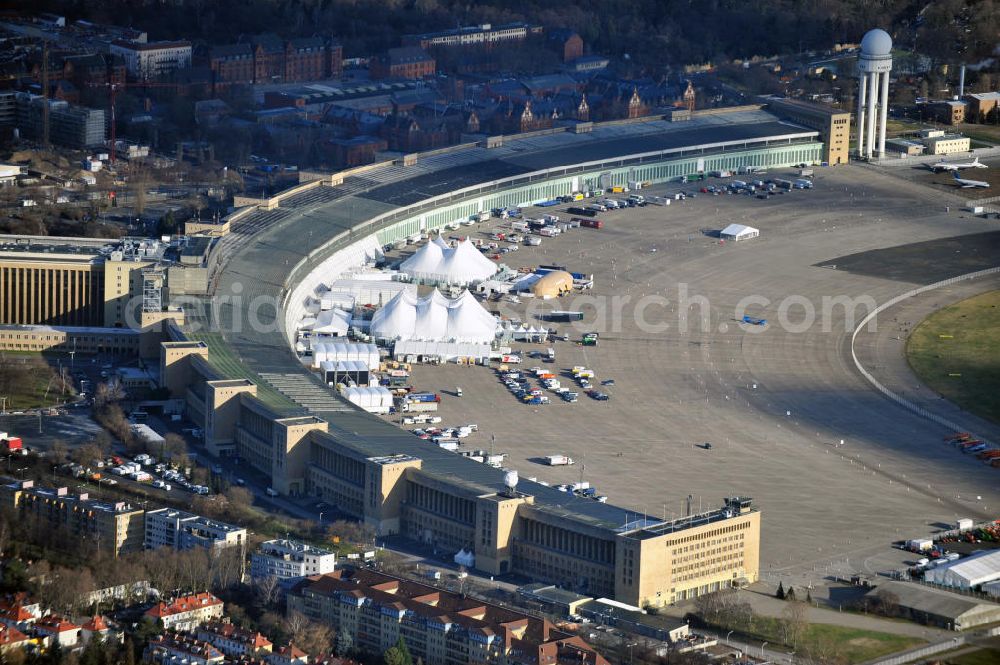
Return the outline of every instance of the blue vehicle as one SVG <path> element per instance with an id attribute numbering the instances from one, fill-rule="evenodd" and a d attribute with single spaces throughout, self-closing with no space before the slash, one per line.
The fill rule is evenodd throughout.
<path id="1" fill-rule="evenodd" d="M 753 317 L 745 315 L 742 319 L 743 323 L 760 326 L 767 326 L 767 320 L 765 319 Z"/>

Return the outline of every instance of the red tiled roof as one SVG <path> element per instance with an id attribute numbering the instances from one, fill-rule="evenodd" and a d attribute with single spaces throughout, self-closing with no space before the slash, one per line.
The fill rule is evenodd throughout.
<path id="1" fill-rule="evenodd" d="M 36 623 L 36 628 L 44 632 L 60 633 L 75 630 L 79 630 L 81 627 L 73 623 L 58 615 L 50 615 L 39 619 Z"/>
<path id="2" fill-rule="evenodd" d="M 22 642 L 28 640 L 28 637 L 15 628 L 0 623 L 0 646 L 6 646 Z"/>
<path id="3" fill-rule="evenodd" d="M 299 658 L 308 657 L 308 654 L 291 644 L 283 647 L 278 650 L 278 655 L 284 656 L 290 658 Z"/>
<path id="4" fill-rule="evenodd" d="M 190 612 L 207 607 L 219 605 L 224 603 L 212 594 L 207 592 L 180 597 L 168 604 L 162 602 L 147 610 L 146 615 L 156 618 L 161 618 Z"/>
<path id="5" fill-rule="evenodd" d="M 82 626 L 83 629 L 92 632 L 101 632 L 108 631 L 109 628 L 104 618 L 99 615 L 95 615 Z"/>

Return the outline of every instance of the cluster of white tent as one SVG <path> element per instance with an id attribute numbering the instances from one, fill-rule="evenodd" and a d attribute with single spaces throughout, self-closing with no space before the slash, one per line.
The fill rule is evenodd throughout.
<path id="1" fill-rule="evenodd" d="M 362 343 L 327 342 L 313 343 L 313 368 L 320 368 L 323 362 L 361 361 L 371 370 L 377 370 L 380 364 L 380 356 L 378 347 L 374 344 Z"/>
<path id="2" fill-rule="evenodd" d="M 433 358 L 446 362 L 454 361 L 475 362 L 487 361 L 491 355 L 491 345 L 487 343 L 454 342 L 418 341 L 399 341 L 393 344 L 393 357 L 397 360 L 405 360 L 410 357 L 426 361 Z"/>
<path id="3" fill-rule="evenodd" d="M 407 292 L 400 292 L 384 307 L 374 314 L 370 328 L 371 333 L 379 340 L 410 340 L 454 342 L 493 343 L 497 330 L 497 319 L 485 310 L 472 294 L 466 291 L 453 300 L 449 300 L 436 289 L 430 294 L 419 299 Z"/>
<path id="4" fill-rule="evenodd" d="M 400 264 L 400 271 L 414 279 L 430 282 L 447 284 L 466 285 L 487 280 L 497 272 L 497 266 L 487 258 L 468 240 L 459 243 L 453 248 L 441 237 L 437 236 Z"/>
<path id="5" fill-rule="evenodd" d="M 509 335 L 512 339 L 520 341 L 533 342 L 545 341 L 548 337 L 549 331 L 542 327 L 518 325 L 513 325 L 508 322 L 505 325 L 503 330 L 504 334 Z"/>

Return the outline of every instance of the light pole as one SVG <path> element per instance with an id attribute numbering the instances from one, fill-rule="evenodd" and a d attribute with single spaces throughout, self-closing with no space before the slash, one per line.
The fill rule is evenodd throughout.
<path id="1" fill-rule="evenodd" d="M 319 524 L 322 525 L 324 512 L 320 511 L 322 512 L 319 512 Z"/>
<path id="2" fill-rule="evenodd" d="M 725 640 L 726 644 L 730 644 L 730 637 L 734 631 L 732 630 L 730 630 L 727 634 Z"/>
<path id="3" fill-rule="evenodd" d="M 768 643 L 767 642 L 763 642 L 761 646 L 761 659 L 763 660 L 765 656 L 765 652 L 764 648 Z"/>

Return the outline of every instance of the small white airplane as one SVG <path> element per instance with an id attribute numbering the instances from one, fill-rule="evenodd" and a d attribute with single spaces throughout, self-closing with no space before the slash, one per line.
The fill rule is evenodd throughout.
<path id="1" fill-rule="evenodd" d="M 989 188 L 990 184 L 987 182 L 960 178 L 957 172 L 953 172 L 953 176 L 956 182 L 963 188 Z"/>
<path id="2" fill-rule="evenodd" d="M 931 165 L 930 168 L 936 172 L 945 171 L 956 171 L 967 168 L 988 168 L 988 166 L 980 162 L 978 156 L 971 162 L 960 163 L 954 162 L 939 162 Z"/>

